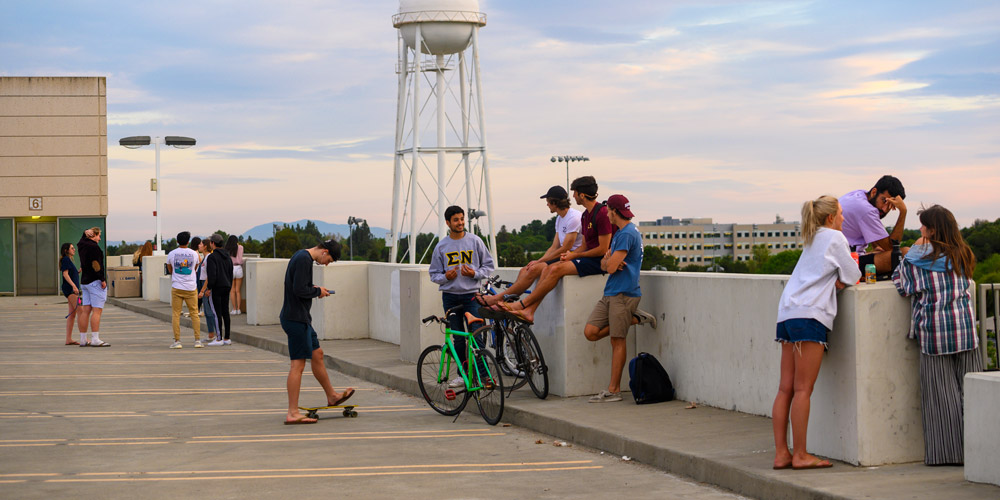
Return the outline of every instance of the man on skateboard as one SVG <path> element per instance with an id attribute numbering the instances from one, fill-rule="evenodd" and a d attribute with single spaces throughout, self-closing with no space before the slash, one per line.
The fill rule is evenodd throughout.
<path id="1" fill-rule="evenodd" d="M 314 262 L 324 266 L 340 259 L 341 245 L 333 240 L 327 240 L 312 248 L 300 250 L 293 255 L 288 264 L 284 281 L 284 293 L 283 306 L 280 313 L 280 323 L 288 338 L 289 353 L 291 364 L 287 380 L 288 402 L 288 410 L 285 421 L 285 425 L 317 423 L 317 419 L 304 416 L 300 413 L 298 403 L 302 377 L 306 360 L 311 360 L 312 373 L 325 391 L 329 407 L 340 405 L 354 394 L 354 388 L 348 388 L 342 393 L 338 393 L 334 390 L 324 364 L 324 355 L 319 343 L 317 335 L 311 324 L 311 302 L 313 298 L 323 298 L 332 294 L 325 288 L 313 285 L 312 278 L 312 267 Z"/>

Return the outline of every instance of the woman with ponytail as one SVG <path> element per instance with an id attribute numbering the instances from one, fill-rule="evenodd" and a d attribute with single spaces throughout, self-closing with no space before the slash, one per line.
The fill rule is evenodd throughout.
<path id="1" fill-rule="evenodd" d="M 781 372 L 779 388 L 772 410 L 772 417 L 776 452 L 773 469 L 810 469 L 831 467 L 832 463 L 809 454 L 806 445 L 811 393 L 819 371 L 829 332 L 832 328 L 837 309 L 836 291 L 857 282 L 861 275 L 858 266 L 851 256 L 847 240 L 842 233 L 843 212 L 837 199 L 830 196 L 822 196 L 815 200 L 806 202 L 802 209 L 802 235 L 804 239 L 804 249 L 780 298 L 777 321 L 776 341 L 781 343 Z M 789 420 L 791 421 L 794 450 L 790 451 L 787 439 Z"/>
<path id="2" fill-rule="evenodd" d="M 971 279 L 975 265 L 975 257 L 969 246 L 964 242 L 953 214 L 938 204 L 918 212 L 922 237 L 917 240 L 893 274 L 893 281 L 901 296 L 911 296 L 912 318 L 909 337 L 918 339 L 921 351 L 919 365 L 922 412 L 925 448 L 925 465 L 961 465 L 964 461 L 963 432 L 963 382 L 965 373 L 983 371 L 983 361 L 978 348 L 971 294 Z"/>

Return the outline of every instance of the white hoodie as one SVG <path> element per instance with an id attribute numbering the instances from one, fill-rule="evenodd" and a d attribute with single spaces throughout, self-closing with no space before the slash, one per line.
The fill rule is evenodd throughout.
<path id="1" fill-rule="evenodd" d="M 817 232 L 811 244 L 805 247 L 787 284 L 780 299 L 777 319 L 778 323 L 790 319 L 815 319 L 831 330 L 837 312 L 836 281 L 851 285 L 855 284 L 861 276 L 859 266 L 852 258 L 847 240 L 842 232 L 822 226 Z"/>

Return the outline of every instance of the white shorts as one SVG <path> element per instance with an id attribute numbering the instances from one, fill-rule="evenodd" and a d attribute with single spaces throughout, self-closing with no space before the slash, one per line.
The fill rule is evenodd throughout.
<path id="1" fill-rule="evenodd" d="M 107 289 L 101 287 L 101 281 L 95 281 L 81 286 L 81 291 L 82 305 L 87 306 L 91 306 L 97 308 L 104 308 L 107 297 Z"/>
<path id="2" fill-rule="evenodd" d="M 242 265 L 234 265 L 233 272 L 233 278 L 236 279 L 242 279 L 244 276 L 244 274 Z"/>

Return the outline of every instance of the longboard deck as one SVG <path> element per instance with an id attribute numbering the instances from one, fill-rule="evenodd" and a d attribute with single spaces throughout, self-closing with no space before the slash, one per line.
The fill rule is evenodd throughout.
<path id="1" fill-rule="evenodd" d="M 358 405 L 338 405 L 334 406 L 308 407 L 299 407 L 300 410 L 308 411 L 307 418 L 318 418 L 318 411 L 328 409 L 343 409 L 342 413 L 344 417 L 355 418 L 358 414 L 354 409 Z"/>

